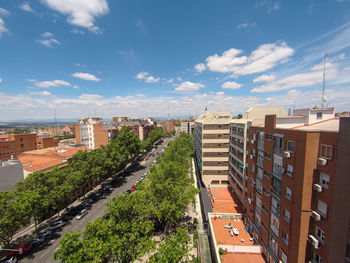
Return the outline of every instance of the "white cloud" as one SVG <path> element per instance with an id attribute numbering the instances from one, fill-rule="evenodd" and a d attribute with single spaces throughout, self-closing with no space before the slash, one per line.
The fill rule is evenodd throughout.
<path id="1" fill-rule="evenodd" d="M 35 41 L 47 47 L 52 48 L 54 44 L 58 45 L 62 44 L 59 41 L 53 38 L 49 38 L 51 39 L 43 39 L 37 40 Z"/>
<path id="2" fill-rule="evenodd" d="M 145 72 L 141 72 L 136 75 L 137 80 L 138 79 L 143 80 L 147 83 L 156 83 L 160 81 L 160 77 L 156 78 L 152 76 L 148 74 L 150 73 Z"/>
<path id="3" fill-rule="evenodd" d="M 27 2 L 24 3 L 19 6 L 19 7 L 23 10 L 27 12 L 35 13 L 34 12 L 34 11 Z"/>
<path id="4" fill-rule="evenodd" d="M 86 33 L 85 32 L 81 30 L 75 29 L 74 29 L 70 31 L 71 33 L 78 34 L 82 35 Z"/>
<path id="5" fill-rule="evenodd" d="M 252 89 L 251 92 L 269 92 L 289 89 L 303 87 L 311 87 L 314 85 L 322 83 L 323 79 L 323 63 L 320 63 L 311 68 L 311 72 L 295 74 L 287 77 L 270 82 L 268 84 Z M 337 65 L 327 62 L 326 65 L 327 79 L 330 80 L 336 77 L 338 72 Z"/>
<path id="6" fill-rule="evenodd" d="M 7 10 L 3 8 L 0 7 L 0 16 L 9 16 L 11 13 Z"/>
<path id="7" fill-rule="evenodd" d="M 98 100 L 104 98 L 100 95 L 96 94 L 81 94 L 81 96 L 79 96 L 79 99 L 86 100 Z"/>
<path id="8" fill-rule="evenodd" d="M 281 4 L 272 0 L 259 0 L 255 5 L 254 7 L 257 8 L 264 8 L 268 9 L 266 11 L 267 13 L 271 13 L 273 11 L 278 11 L 280 9 L 281 5 Z"/>
<path id="9" fill-rule="evenodd" d="M 235 49 L 233 48 L 223 52 L 222 56 L 217 55 L 209 56 L 206 60 L 208 69 L 215 72 L 228 73 L 232 73 L 235 75 L 246 75 L 263 72 L 268 70 L 276 66 L 276 65 L 284 63 L 288 61 L 288 58 L 294 54 L 294 50 L 287 46 L 286 42 L 277 42 L 279 43 L 261 45 L 248 56 L 237 56 L 242 53 L 242 50 Z"/>
<path id="10" fill-rule="evenodd" d="M 1 38 L 3 33 L 6 33 L 10 31 L 6 28 L 6 27 L 4 22 L 0 17 L 0 38 Z"/>
<path id="11" fill-rule="evenodd" d="M 195 66 L 195 70 L 200 73 L 206 70 L 206 68 L 205 64 L 201 63 L 200 63 L 196 65 Z"/>
<path id="12" fill-rule="evenodd" d="M 188 81 L 186 81 L 182 83 L 176 88 L 175 87 L 175 91 L 187 92 L 191 92 L 199 90 L 199 89 L 204 87 L 204 85 L 200 83 L 195 83 Z"/>
<path id="13" fill-rule="evenodd" d="M 172 78 L 168 80 L 167 79 L 166 83 L 173 83 L 174 81 L 174 79 Z"/>
<path id="14" fill-rule="evenodd" d="M 99 27 L 94 24 L 95 18 L 106 14 L 110 11 L 106 0 L 44 0 L 40 0 L 50 8 L 64 15 L 68 15 L 67 22 L 75 26 L 78 26 L 86 28 L 93 32 L 97 33 L 101 32 L 100 31 Z"/>
<path id="15" fill-rule="evenodd" d="M 242 23 L 236 26 L 238 27 L 235 28 L 240 29 L 241 29 L 249 27 L 253 27 L 257 25 L 256 24 L 255 22 L 248 23 L 250 22 L 244 22 L 246 23 Z"/>
<path id="16" fill-rule="evenodd" d="M 3 81 L 1 77 L 0 79 L 0 83 Z"/>
<path id="17" fill-rule="evenodd" d="M 180 81 L 184 80 L 180 77 L 177 77 L 178 82 L 179 81 Z"/>
<path id="18" fill-rule="evenodd" d="M 53 94 L 51 92 L 47 91 L 42 91 L 38 92 L 34 91 L 32 91 L 28 93 L 31 93 L 29 94 L 44 96 L 50 96 Z"/>
<path id="19" fill-rule="evenodd" d="M 76 89 L 80 89 L 80 87 L 76 85 L 74 85 L 73 88 Z"/>
<path id="20" fill-rule="evenodd" d="M 28 81 L 34 83 L 35 86 L 43 88 L 53 87 L 66 86 L 71 86 L 71 84 L 69 82 L 62 80 L 43 81 L 38 81 L 34 79 L 28 79 Z"/>
<path id="21" fill-rule="evenodd" d="M 242 84 L 240 84 L 236 82 L 232 81 L 233 82 L 226 82 L 221 85 L 222 88 L 225 89 L 231 89 L 233 90 L 238 89 L 242 87 Z"/>
<path id="22" fill-rule="evenodd" d="M 345 53 L 341 53 L 338 57 L 339 59 L 344 60 L 345 58 Z"/>
<path id="23" fill-rule="evenodd" d="M 146 31 L 146 27 L 142 20 L 143 19 L 138 19 L 136 25 L 136 26 L 140 31 L 145 32 Z"/>
<path id="24" fill-rule="evenodd" d="M 46 33 L 42 33 L 41 36 L 44 38 L 52 38 L 55 36 L 50 32 L 44 32 Z"/>
<path id="25" fill-rule="evenodd" d="M 253 80 L 254 83 L 261 82 L 269 82 L 275 80 L 275 75 L 273 74 L 264 74 L 254 79 Z"/>
<path id="26" fill-rule="evenodd" d="M 141 97 L 141 98 L 145 97 L 145 94 L 136 94 L 137 97 Z"/>
<path id="27" fill-rule="evenodd" d="M 85 80 L 95 81 L 99 81 L 101 80 L 94 75 L 89 73 L 75 72 L 77 73 L 72 74 L 73 77 Z"/>

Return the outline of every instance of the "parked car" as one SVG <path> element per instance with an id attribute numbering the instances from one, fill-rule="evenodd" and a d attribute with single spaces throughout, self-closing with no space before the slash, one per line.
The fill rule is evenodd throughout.
<path id="1" fill-rule="evenodd" d="M 92 194 L 90 198 L 95 202 L 99 200 L 101 196 L 99 193 L 94 193 L 96 194 Z"/>
<path id="2" fill-rule="evenodd" d="M 18 262 L 17 258 L 14 256 L 13 256 L 8 259 L 4 261 L 1 261 L 1 263 L 14 263 Z"/>
<path id="3" fill-rule="evenodd" d="M 130 194 L 131 192 L 131 190 L 129 188 L 126 192 L 126 194 Z"/>
<path id="4" fill-rule="evenodd" d="M 13 257 L 13 256 L 22 255 L 29 253 L 32 249 L 32 245 L 30 243 L 26 243 L 21 245 L 15 249 L 17 251 L 10 251 L 8 254 L 8 256 Z"/>
<path id="5" fill-rule="evenodd" d="M 73 216 L 68 213 L 64 215 L 61 219 L 62 221 L 66 223 L 73 219 Z"/>
<path id="6" fill-rule="evenodd" d="M 62 220 L 58 220 L 60 221 L 57 221 L 51 224 L 49 228 L 49 230 L 54 231 L 61 229 L 64 225 L 64 222 Z"/>
<path id="7" fill-rule="evenodd" d="M 146 161 L 149 159 L 148 156 L 145 158 L 145 162 Z"/>
<path id="8" fill-rule="evenodd" d="M 113 189 L 112 185 L 107 184 L 107 186 L 106 184 L 103 188 L 106 190 L 112 190 Z"/>
<path id="9" fill-rule="evenodd" d="M 90 208 L 91 207 L 91 203 L 84 201 L 86 202 L 84 202 L 80 205 L 84 208 Z"/>
<path id="10" fill-rule="evenodd" d="M 81 210 L 75 218 L 78 220 L 79 220 L 87 214 L 89 212 L 85 209 Z"/>
<path id="11" fill-rule="evenodd" d="M 45 243 L 45 239 L 41 239 L 38 238 L 34 239 L 31 241 L 30 242 L 32 246 L 33 249 L 39 248 Z"/>
<path id="12" fill-rule="evenodd" d="M 153 163 L 154 165 L 156 162 L 156 160 L 154 160 Z"/>
<path id="13" fill-rule="evenodd" d="M 144 174 L 143 176 L 140 177 L 140 180 L 144 180 L 145 178 Z"/>
<path id="14" fill-rule="evenodd" d="M 36 238 L 37 237 L 39 239 L 45 239 L 49 237 L 52 233 L 53 232 L 49 229 L 45 229 L 41 231 L 37 234 Z"/>

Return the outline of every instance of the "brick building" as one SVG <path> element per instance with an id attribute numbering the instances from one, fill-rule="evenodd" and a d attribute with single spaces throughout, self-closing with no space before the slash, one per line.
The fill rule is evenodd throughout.
<path id="1" fill-rule="evenodd" d="M 249 150 L 247 196 L 247 217 L 245 223 L 248 230 L 252 233 L 262 246 L 268 262 L 318 262 L 347 262 L 350 253 L 349 238 L 350 203 L 342 200 L 349 200 L 349 191 L 348 162 L 350 155 L 348 146 L 344 147 L 345 143 L 350 143 L 350 118 L 334 118 L 334 108 L 329 109 L 303 109 L 294 111 L 294 116 L 278 118 L 274 115 L 266 116 L 264 126 L 252 126 L 249 130 Z"/>
<path id="2" fill-rule="evenodd" d="M 36 141 L 37 147 L 37 149 L 41 149 L 53 147 L 57 147 L 59 142 L 60 141 L 56 138 L 52 137 L 37 137 Z"/>
<path id="3" fill-rule="evenodd" d="M 0 136 L 0 160 L 12 159 L 11 158 L 11 156 L 15 158 L 18 154 L 23 152 L 26 151 L 35 150 L 36 148 L 36 134 L 3 134 L 1 135 Z"/>
<path id="4" fill-rule="evenodd" d="M 97 118 L 89 117 L 91 118 L 86 118 L 78 121 L 78 124 L 75 125 L 75 129 L 76 143 L 84 145 L 92 149 L 96 149 L 103 145 L 107 145 L 109 141 L 115 138 L 118 133 L 118 129 L 113 126 L 109 124 L 105 124 L 102 122 L 102 118 Z"/>

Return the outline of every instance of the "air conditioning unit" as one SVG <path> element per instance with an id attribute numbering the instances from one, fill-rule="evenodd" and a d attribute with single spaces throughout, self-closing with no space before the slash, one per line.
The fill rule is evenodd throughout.
<path id="1" fill-rule="evenodd" d="M 253 144 L 255 143 L 255 140 L 254 141 L 253 139 L 249 141 Z"/>
<path id="2" fill-rule="evenodd" d="M 316 250 L 317 249 L 319 248 L 319 242 L 313 235 L 309 235 L 309 241 L 313 246 Z"/>
<path id="3" fill-rule="evenodd" d="M 321 219 L 321 215 L 315 211 L 312 211 L 312 216 L 316 221 L 320 221 Z"/>
<path id="4" fill-rule="evenodd" d="M 322 192 L 322 186 L 318 184 L 314 184 L 313 187 L 314 190 L 318 192 Z"/>
<path id="5" fill-rule="evenodd" d="M 326 165 L 327 164 L 327 160 L 323 158 L 318 158 L 318 164 L 321 165 Z"/>
<path id="6" fill-rule="evenodd" d="M 291 157 L 291 153 L 288 151 L 284 151 L 284 157 L 286 158 L 290 158 Z"/>
<path id="7" fill-rule="evenodd" d="M 253 159 L 253 155 L 249 155 L 249 158 L 252 159 Z"/>
<path id="8" fill-rule="evenodd" d="M 248 198 L 248 203 L 251 204 L 252 202 L 250 198 Z"/>

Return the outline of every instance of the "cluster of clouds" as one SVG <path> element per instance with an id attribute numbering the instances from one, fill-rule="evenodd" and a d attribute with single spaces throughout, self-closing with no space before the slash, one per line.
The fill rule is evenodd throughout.
<path id="1" fill-rule="evenodd" d="M 160 77 L 156 77 L 152 76 L 147 72 L 141 72 L 136 75 L 136 79 L 142 80 L 147 83 L 158 83 L 160 81 Z"/>
<path id="2" fill-rule="evenodd" d="M 54 38 L 54 35 L 50 32 L 45 32 L 40 35 L 41 37 L 41 39 L 38 39 L 35 41 L 47 47 L 51 48 L 55 45 L 59 45 L 61 44 L 58 40 Z"/>
<path id="3" fill-rule="evenodd" d="M 3 8 L 0 8 L 0 39 L 4 33 L 8 33 L 9 31 L 5 24 L 4 20 L 2 19 L 5 17 L 9 16 L 11 13 L 7 10 Z"/>

